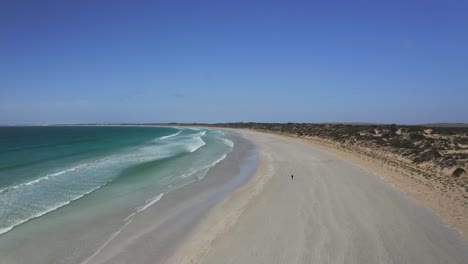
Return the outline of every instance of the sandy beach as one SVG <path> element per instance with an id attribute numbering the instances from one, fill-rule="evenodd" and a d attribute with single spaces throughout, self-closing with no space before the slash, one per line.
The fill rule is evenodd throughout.
<path id="1" fill-rule="evenodd" d="M 275 135 L 251 131 L 242 131 L 259 146 L 260 163 L 255 173 L 246 184 L 239 188 L 214 207 L 178 248 L 167 263 L 465 263 L 468 258 L 468 244 L 461 233 L 450 226 L 430 209 L 407 195 L 378 176 L 342 158 L 301 142 Z M 289 176 L 294 173 L 294 180 Z"/>
<path id="2" fill-rule="evenodd" d="M 468 243 L 461 232 L 451 226 L 427 206 L 408 195 L 383 177 L 367 170 L 357 160 L 334 153 L 331 149 L 320 148 L 302 140 L 278 135 L 247 130 L 238 130 L 229 137 L 236 143 L 233 152 L 211 169 L 204 178 L 165 195 L 158 201 L 137 215 L 110 236 L 103 236 L 97 239 L 99 229 L 109 225 L 109 219 L 104 217 L 100 223 L 85 227 L 96 231 L 83 236 L 70 217 L 76 214 L 61 214 L 53 212 L 19 228 L 13 233 L 4 235 L 0 241 L 0 263 L 70 263 L 93 264 L 118 263 L 359 263 L 465 263 L 468 258 Z M 83 199 L 63 210 L 75 211 L 87 199 Z"/>

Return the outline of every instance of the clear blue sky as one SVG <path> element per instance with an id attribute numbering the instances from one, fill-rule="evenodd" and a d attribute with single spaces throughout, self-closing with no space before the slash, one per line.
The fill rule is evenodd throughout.
<path id="1" fill-rule="evenodd" d="M 0 1 L 0 124 L 108 122 L 221 122 L 244 121 L 281 122 L 375 122 L 395 123 L 468 122 L 468 1 L 429 0 L 359 1 L 146 1 L 29 1 Z"/>

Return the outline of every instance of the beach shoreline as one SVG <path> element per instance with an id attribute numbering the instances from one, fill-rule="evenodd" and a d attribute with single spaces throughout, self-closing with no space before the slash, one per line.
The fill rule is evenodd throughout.
<path id="1" fill-rule="evenodd" d="M 178 247 L 174 255 L 165 263 L 335 263 L 402 263 L 409 260 L 413 263 L 462 263 L 468 256 L 468 243 L 462 234 L 448 225 L 429 208 L 409 197 L 394 186 L 350 160 L 331 151 L 326 151 L 303 141 L 279 135 L 249 130 L 236 130 L 250 138 L 259 146 L 259 164 L 254 174 L 241 186 L 212 208 Z M 338 175 L 351 173 L 354 180 Z M 404 240 L 407 248 L 399 248 Z M 295 175 L 294 180 L 289 178 L 291 171 Z M 312 178 L 304 176 L 311 173 Z"/>
<path id="2" fill-rule="evenodd" d="M 165 195 L 162 199 L 140 215 L 115 238 L 101 250 L 90 259 L 85 260 L 82 264 L 95 263 L 165 263 L 180 243 L 185 240 L 195 226 L 202 221 L 211 208 L 221 201 L 239 186 L 248 180 L 256 166 L 257 160 L 257 150 L 255 145 L 236 132 L 229 132 L 224 136 L 234 142 L 234 149 L 225 159 L 211 168 L 203 179 L 191 183 Z"/>
<path id="3" fill-rule="evenodd" d="M 405 263 L 462 263 L 468 256 L 468 241 L 424 204 L 409 197 L 395 184 L 381 177 L 352 156 L 345 156 L 337 151 L 313 144 L 307 140 L 281 135 L 250 130 L 214 128 L 225 131 L 226 138 L 234 142 L 233 151 L 223 160 L 210 169 L 204 178 L 167 193 L 135 216 L 112 235 L 87 251 L 79 251 L 65 258 L 65 252 L 49 251 L 68 238 L 45 240 L 39 244 L 27 240 L 27 235 L 33 235 L 31 225 L 24 225 L 24 239 L 16 242 L 22 247 L 14 247 L 0 259 L 0 263 L 72 263 L 91 264 L 114 263 L 347 263 Z M 60 214 L 53 212 L 44 218 L 37 218 L 37 223 L 44 221 L 53 227 L 53 219 Z M 83 246 L 89 242 L 83 239 Z"/>
<path id="4" fill-rule="evenodd" d="M 234 142 L 234 148 L 225 158 L 211 167 L 203 178 L 160 195 L 149 201 L 142 207 L 124 219 L 120 215 L 112 215 L 107 212 L 109 208 L 107 204 L 100 205 L 96 213 L 105 214 L 96 221 L 90 221 L 75 212 L 93 203 L 93 198 L 87 196 L 57 210 L 19 226 L 10 232 L 6 233 L 0 237 L 0 264 L 23 263 L 134 263 L 152 263 L 156 261 L 160 263 L 170 256 L 173 249 L 189 233 L 191 229 L 204 215 L 211 207 L 242 183 L 249 177 L 256 165 L 256 146 L 236 132 L 227 132 L 224 137 Z M 93 232 L 81 233 L 85 229 L 92 228 Z M 113 232 L 109 233 L 110 228 Z"/>

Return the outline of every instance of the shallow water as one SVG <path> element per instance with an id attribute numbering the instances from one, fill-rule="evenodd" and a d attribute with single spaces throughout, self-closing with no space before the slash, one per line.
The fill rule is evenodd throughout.
<path id="1" fill-rule="evenodd" d="M 106 204 L 106 212 L 122 214 L 138 212 L 155 203 L 164 193 L 204 177 L 209 168 L 227 156 L 232 150 L 232 142 L 224 138 L 222 132 L 213 130 L 166 127 L 0 127 L 0 236 L 8 232 L 13 232 L 14 228 L 29 221 L 66 206 L 79 199 L 94 200 L 96 204 Z M 93 208 L 85 208 L 91 212 Z M 125 196 L 131 193 L 131 197 Z"/>

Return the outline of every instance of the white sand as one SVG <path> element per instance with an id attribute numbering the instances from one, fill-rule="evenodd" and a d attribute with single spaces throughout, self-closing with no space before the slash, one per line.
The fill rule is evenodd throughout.
<path id="1" fill-rule="evenodd" d="M 256 172 L 250 180 L 213 208 L 175 252 L 168 263 L 425 263 L 468 263 L 468 242 L 456 230 L 451 228 L 429 209 L 404 194 L 377 176 L 348 161 L 305 144 L 274 135 L 250 131 L 243 131 L 260 147 L 260 163 Z M 294 173 L 294 181 L 289 177 Z"/>

